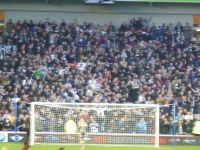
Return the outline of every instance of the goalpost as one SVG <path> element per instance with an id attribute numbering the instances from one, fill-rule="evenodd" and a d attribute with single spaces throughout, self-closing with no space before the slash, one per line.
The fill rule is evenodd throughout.
<path id="1" fill-rule="evenodd" d="M 159 147 L 159 106 L 154 104 L 150 105 L 142 104 L 119 104 L 75 103 L 59 103 L 37 102 L 31 102 L 31 126 L 30 143 L 32 144 L 80 144 L 81 137 L 80 134 L 79 121 L 83 120 L 87 123 L 86 132 L 84 138 L 85 144 L 117 145 L 121 146 L 125 145 L 142 146 L 150 146 Z"/>

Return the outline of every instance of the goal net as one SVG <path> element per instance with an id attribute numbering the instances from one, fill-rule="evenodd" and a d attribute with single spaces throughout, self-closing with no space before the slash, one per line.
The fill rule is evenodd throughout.
<path id="1" fill-rule="evenodd" d="M 93 144 L 116 145 L 135 145 L 152 146 L 159 147 L 159 105 L 153 105 L 121 104 L 95 104 L 89 103 L 54 103 L 32 102 L 31 105 L 31 135 L 30 139 L 32 144 L 52 143 L 55 144 L 80 144 L 82 138 L 83 138 L 85 144 Z M 80 125 L 80 121 L 85 122 L 85 131 L 84 135 L 85 136 L 81 137 L 82 133 L 82 128 Z"/>

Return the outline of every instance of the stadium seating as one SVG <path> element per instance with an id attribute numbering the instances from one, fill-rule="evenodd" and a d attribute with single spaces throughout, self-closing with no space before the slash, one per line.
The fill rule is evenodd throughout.
<path id="1" fill-rule="evenodd" d="M 29 120 L 30 103 L 34 101 L 51 102 L 106 103 L 129 103 L 152 104 L 156 103 L 161 105 L 161 114 L 160 119 L 161 133 L 166 134 L 172 133 L 172 106 L 168 104 L 177 103 L 177 134 L 191 134 L 191 123 L 194 118 L 200 118 L 200 92 L 199 88 L 200 66 L 200 42 L 197 37 L 193 37 L 191 27 L 187 24 L 182 26 L 179 22 L 177 25 L 168 24 L 164 24 L 160 26 L 150 25 L 145 18 L 134 18 L 126 22 L 122 23 L 119 29 L 111 23 L 103 25 L 97 25 L 85 22 L 82 24 L 68 23 L 63 20 L 60 24 L 49 21 L 40 22 L 36 23 L 32 21 L 22 21 L 14 22 L 10 19 L 6 25 L 5 33 L 0 39 L 0 108 L 1 112 L 0 125 L 0 130 L 13 130 L 14 120 L 14 115 L 12 102 L 17 100 L 18 108 L 18 115 L 17 122 L 18 130 L 22 131 L 25 129 L 21 125 Z"/>

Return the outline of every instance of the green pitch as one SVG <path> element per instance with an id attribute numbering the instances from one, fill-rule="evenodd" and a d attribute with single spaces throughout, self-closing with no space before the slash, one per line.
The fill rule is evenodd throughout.
<path id="1" fill-rule="evenodd" d="M 176 146 L 170 145 L 172 146 L 161 146 L 160 148 L 156 148 L 140 147 L 130 147 L 122 146 L 124 147 L 116 146 L 109 146 L 111 147 L 105 146 L 86 146 L 85 150 L 200 150 L 200 146 Z M 4 143 L 0 143 L 0 149 L 5 146 L 6 148 L 7 146 L 8 150 L 20 150 L 20 148 L 24 145 L 21 143 Z M 49 145 L 33 145 L 30 150 L 58 150 L 59 146 Z M 79 146 L 63 146 L 67 149 L 65 150 L 79 150 Z M 62 146 L 61 144 L 60 146 Z"/>

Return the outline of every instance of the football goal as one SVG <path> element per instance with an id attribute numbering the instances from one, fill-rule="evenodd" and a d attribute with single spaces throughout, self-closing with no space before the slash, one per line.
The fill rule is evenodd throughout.
<path id="1" fill-rule="evenodd" d="M 150 105 L 142 104 L 116 104 L 82 103 L 59 103 L 37 102 L 33 102 L 31 105 L 31 129 L 30 140 L 31 144 L 45 144 L 49 143 L 54 144 L 80 144 L 83 140 L 85 144 L 117 145 L 121 146 L 125 145 L 140 146 L 150 146 L 159 147 L 159 106 L 154 104 Z M 81 128 L 80 122 L 84 125 L 84 131 L 82 126 Z"/>

